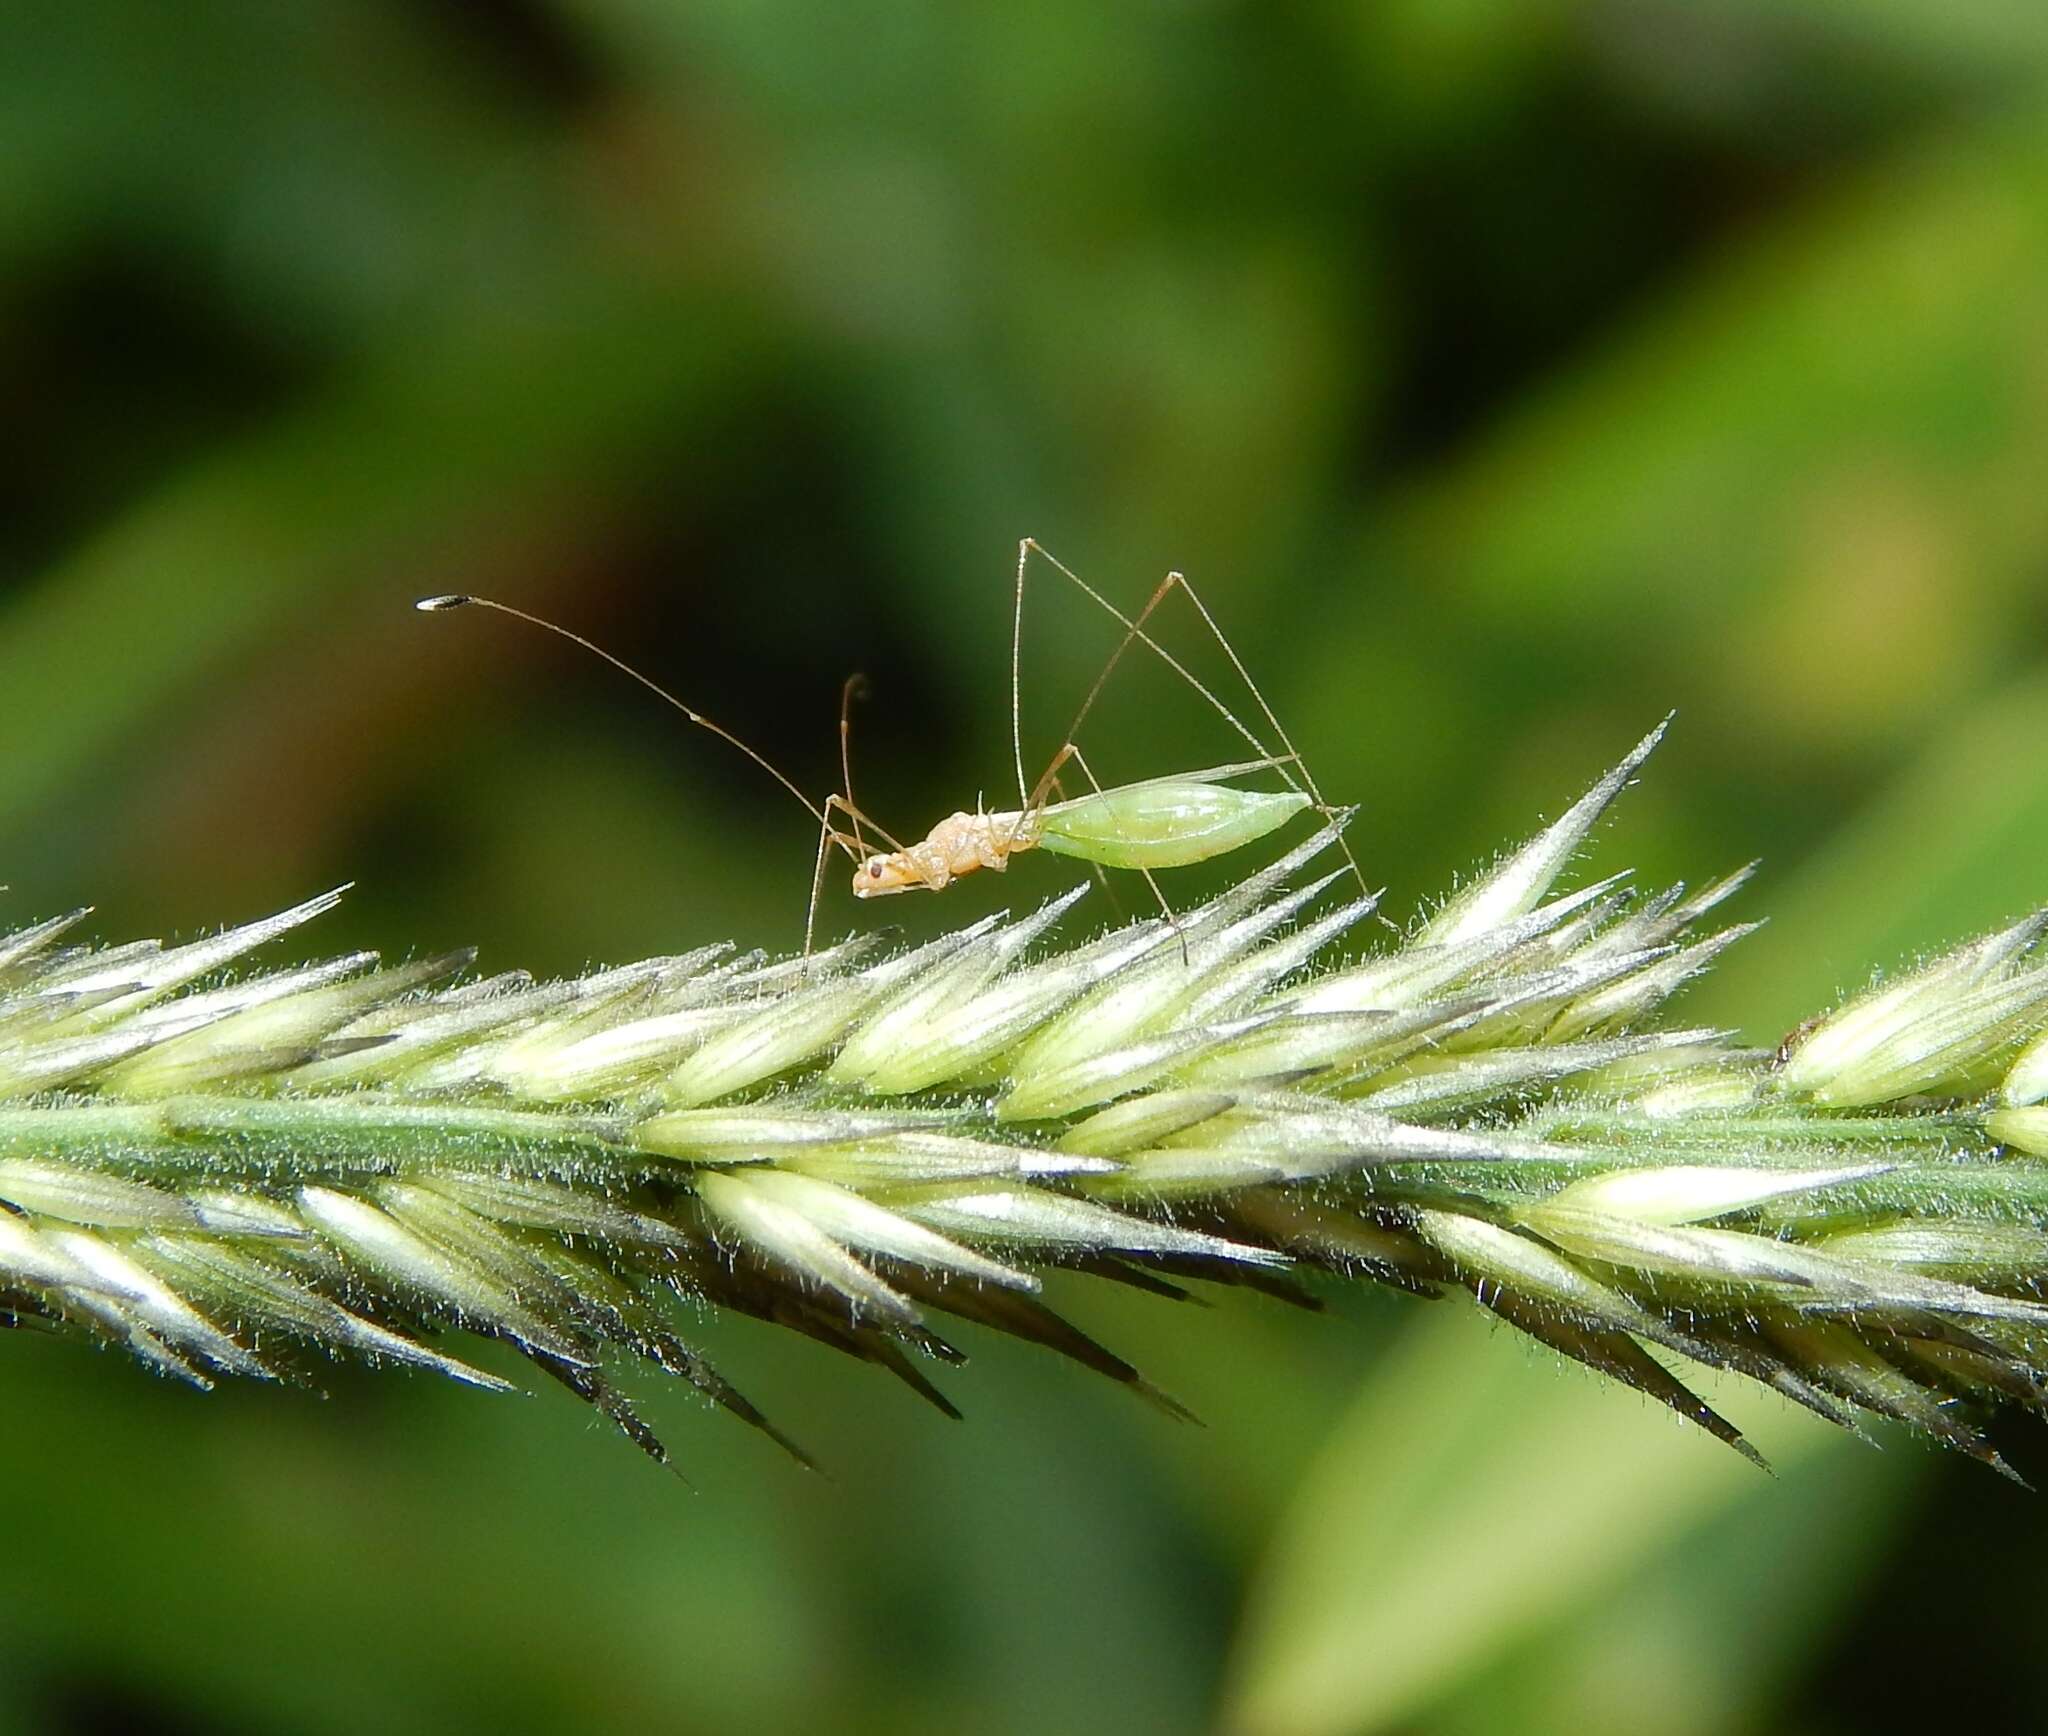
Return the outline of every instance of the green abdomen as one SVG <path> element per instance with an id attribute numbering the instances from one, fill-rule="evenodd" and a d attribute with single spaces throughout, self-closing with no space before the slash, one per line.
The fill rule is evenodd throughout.
<path id="1" fill-rule="evenodd" d="M 1122 869 L 1155 869 L 1187 865 L 1229 852 L 1265 836 L 1310 805 L 1308 796 L 1297 792 L 1249 792 L 1209 782 L 1162 779 L 1126 786 L 1051 806 L 1043 812 L 1039 844 L 1044 849 Z"/>

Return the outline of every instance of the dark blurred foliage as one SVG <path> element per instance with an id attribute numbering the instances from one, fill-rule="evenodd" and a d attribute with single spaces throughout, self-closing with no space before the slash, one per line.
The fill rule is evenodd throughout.
<path id="1" fill-rule="evenodd" d="M 482 944 L 491 967 L 573 968 L 718 939 L 793 945 L 812 859 L 804 818 L 741 760 L 570 649 L 493 618 L 409 614 L 418 593 L 475 588 L 545 611 L 627 654 L 823 793 L 842 676 L 871 676 L 855 739 L 861 801 L 905 832 L 1009 782 L 1007 643 L 1012 551 L 1029 532 L 1127 605 L 1184 566 L 1260 676 L 1400 914 L 1574 792 L 1672 706 L 1680 723 L 1599 861 L 1697 877 L 1763 854 L 1765 931 L 1688 1004 L 1766 1038 L 1868 969 L 2048 897 L 2048 15 L 2032 0 L 1501 0 L 951 7 L 667 0 L 14 0 L 0 20 L 0 679 L 5 867 L 22 918 L 97 899 L 104 933 L 190 931 L 359 879 L 329 946 Z M 1778 1481 L 1444 1308 L 1340 1298 L 1323 1321 L 1234 1296 L 1200 1309 L 1074 1288 L 1068 1304 L 1210 1420 L 1182 1430 L 1023 1352 L 974 1341 L 961 1427 L 762 1329 L 707 1324 L 709 1347 L 832 1467 L 812 1480 L 673 1394 L 650 1398 L 700 1491 L 693 1496 L 557 1399 L 520 1403 L 336 1370 L 330 1403 L 272 1390 L 195 1395 L 25 1332 L 5 1350 L 10 1612 L 0 1636 L 0 1726 L 28 1731 L 1050 1730 L 1849 1731 L 1961 1712 L 1978 1728 L 2039 1728 L 2038 1506 L 1970 1466 L 1815 1437 L 1759 1394 L 1723 1395 L 1783 1462 Z M 1124 779 L 1235 757 L 1233 737 L 1155 667 L 1129 666 L 1088 728 L 1097 770 Z M 1025 735 L 1042 761 L 1115 634 L 1046 569 L 1028 599 Z M 1007 881 L 859 913 L 834 884 L 828 927 L 898 916 L 915 932 L 1065 884 L 1032 860 Z M 1162 630 L 1206 674 L 1218 665 L 1183 612 Z"/>

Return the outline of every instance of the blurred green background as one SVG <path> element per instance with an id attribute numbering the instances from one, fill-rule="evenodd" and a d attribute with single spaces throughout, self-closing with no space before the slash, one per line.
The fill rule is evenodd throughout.
<path id="1" fill-rule="evenodd" d="M 482 945 L 487 966 L 569 970 L 717 939 L 794 944 L 813 837 L 745 763 L 569 649 L 496 619 L 409 614 L 418 593 L 477 588 L 553 614 L 635 658 L 821 792 L 832 787 L 838 682 L 860 669 L 859 795 L 903 832 L 1006 782 L 1010 562 L 1028 532 L 1127 603 L 1176 565 L 1195 577 L 1333 794 L 1363 803 L 1358 850 L 1398 916 L 1567 799 L 1670 707 L 1679 726 L 1601 846 L 1596 866 L 1693 877 L 1768 858 L 1742 913 L 1773 918 L 1686 1006 L 1766 1040 L 1868 969 L 2048 898 L 2048 14 L 2033 0 L 1411 0 L 952 7 L 726 0 L 11 0 L 0 20 L 0 856 L 19 920 L 93 899 L 105 936 L 191 931 L 360 880 L 309 947 Z M 1964 1712 L 1974 1729 L 2041 1728 L 2039 1502 L 1910 1444 L 1835 1441 L 1754 1390 L 1719 1397 L 1781 1463 L 1773 1481 L 1666 1417 L 1485 1328 L 1471 1309 L 1346 1296 L 1321 1321 L 1246 1297 L 1181 1308 L 1074 1285 L 1062 1301 L 1208 1419 L 1179 1429 L 1049 1359 L 975 1337 L 951 1426 L 878 1377 L 741 1322 L 704 1329 L 725 1369 L 828 1461 L 832 1481 L 804 1477 L 745 1432 L 639 1381 L 698 1492 L 688 1493 L 559 1397 L 499 1401 L 395 1375 L 326 1375 L 330 1394 L 174 1391 L 109 1357 L 25 1334 L 0 1347 L 0 1464 L 9 1498 L 0 1730 L 1177 1732 L 1854 1731 Z M 1089 732 L 1097 770 L 1122 779 L 1234 757 L 1231 737 L 1156 671 L 1132 666 Z M 1043 757 L 1113 637 L 1049 574 L 1028 605 L 1025 734 Z M 1028 860 L 1011 880 L 859 913 L 835 884 L 827 927 L 900 916 L 915 929 L 1066 885 L 1060 864 Z M 2038 1479 L 2044 1442 L 2012 1428 L 2000 1445 Z"/>

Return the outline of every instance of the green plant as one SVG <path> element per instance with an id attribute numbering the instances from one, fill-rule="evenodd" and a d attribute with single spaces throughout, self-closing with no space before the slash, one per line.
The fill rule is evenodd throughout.
<path id="1" fill-rule="evenodd" d="M 1201 908 L 1061 944 L 1048 938 L 1079 890 L 1020 921 L 989 919 L 906 953 L 858 938 L 804 963 L 704 949 L 567 981 L 461 980 L 467 953 L 384 967 L 368 954 L 229 979 L 227 967 L 335 904 L 337 893 L 192 945 L 62 946 L 80 911 L 13 935 L 0 957 L 0 1279 L 11 1315 L 101 1334 L 168 1375 L 287 1375 L 297 1343 L 504 1385 L 442 1347 L 446 1327 L 501 1338 L 663 1457 L 604 1365 L 629 1351 L 775 1432 L 680 1335 L 671 1294 L 759 1316 L 885 1368 L 945 1409 L 922 1364 L 958 1358 L 931 1321 L 949 1313 L 1046 1345 L 1174 1410 L 1135 1370 L 1039 1300 L 1039 1272 L 1059 1265 L 1166 1294 L 1195 1279 L 1301 1294 L 1320 1275 L 1430 1294 L 1462 1288 L 1520 1331 L 1657 1399 L 1745 1453 L 1744 1438 L 1651 1352 L 1740 1371 L 1843 1426 L 1884 1415 L 2005 1469 L 1969 1417 L 2001 1403 L 2041 1408 L 2048 1225 L 2048 971 L 2033 955 L 2047 911 L 1881 983 L 1766 1051 L 1655 1019 L 1746 928 L 1697 929 L 1749 876 L 1643 895 L 1616 876 L 1558 895 L 1552 887 L 1659 739 L 1657 731 L 1547 829 L 1464 886 L 1411 934 L 1346 955 L 1375 901 L 1318 906 L 1326 830 Z"/>

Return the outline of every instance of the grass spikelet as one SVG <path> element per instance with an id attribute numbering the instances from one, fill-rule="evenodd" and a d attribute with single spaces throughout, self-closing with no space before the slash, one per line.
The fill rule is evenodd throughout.
<path id="1" fill-rule="evenodd" d="M 661 1459 L 615 1379 L 636 1358 L 790 1446 L 680 1334 L 676 1297 L 755 1315 L 883 1368 L 950 1413 L 922 1364 L 955 1362 L 947 1315 L 1015 1334 L 1177 1408 L 1036 1294 L 1058 1266 L 1175 1295 L 1186 1281 L 1252 1282 L 1298 1300 L 1314 1285 L 1370 1283 L 1427 1297 L 1461 1289 L 1519 1331 L 1638 1390 L 1746 1454 L 1743 1436 L 1650 1352 L 1738 1372 L 1849 1428 L 1883 1416 L 2010 1473 L 1975 1429 L 1996 1408 L 2045 1409 L 2048 1253 L 2048 911 L 1956 949 L 1807 1022 L 1775 1055 L 1665 1017 L 1666 1004 L 1754 925 L 1701 926 L 1750 876 L 1641 894 L 1619 875 L 1573 890 L 1558 881 L 1657 743 L 1661 726 L 1558 820 L 1467 884 L 1404 938 L 1322 865 L 1336 838 L 1327 828 L 1199 909 L 1063 940 L 1079 888 L 1020 920 L 991 918 L 902 954 L 858 938 L 805 962 L 741 957 L 724 945 L 554 983 L 511 974 L 474 981 L 460 952 L 387 968 L 370 954 L 264 969 L 247 961 L 334 906 L 339 892 L 188 945 L 75 946 L 76 911 L 0 942 L 0 1310 L 105 1341 L 174 1379 L 300 1378 L 309 1350 L 428 1369 L 491 1390 L 506 1383 L 465 1360 L 461 1334 L 500 1339 Z"/>

